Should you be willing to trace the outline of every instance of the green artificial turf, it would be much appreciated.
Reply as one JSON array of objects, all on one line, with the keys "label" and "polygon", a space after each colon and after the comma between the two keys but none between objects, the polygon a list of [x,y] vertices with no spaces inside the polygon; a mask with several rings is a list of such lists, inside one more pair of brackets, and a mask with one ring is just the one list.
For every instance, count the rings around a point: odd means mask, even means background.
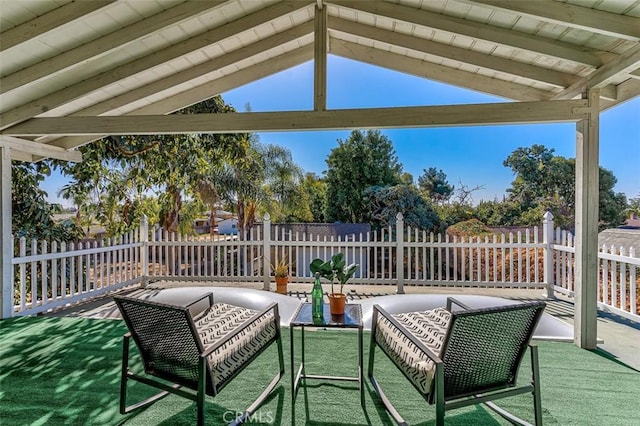
[{"label": "green artificial turf", "polygon": [[[143,410],[123,416],[119,414],[118,407],[122,335],[126,330],[122,321],[39,317],[4,320],[0,322],[0,423],[4,425],[71,425],[80,424],[103,425],[190,425],[195,423],[195,403],[172,395]],[[540,354],[543,415],[546,425],[640,425],[639,397],[640,393],[640,373],[599,353],[582,350],[571,344],[539,342]],[[375,425],[392,424],[368,382],[366,386],[366,410],[361,409],[356,383],[309,381],[306,388],[300,389],[295,406],[295,424],[314,425]],[[243,372],[216,397],[207,399],[206,424],[223,424],[253,401],[276,372],[277,359],[274,345]],[[306,333],[307,374],[355,375],[357,363],[357,334],[352,331],[319,331]],[[409,424],[434,425],[435,409],[425,403],[409,383],[378,350],[375,374],[388,396]],[[286,375],[270,398],[256,413],[249,424],[292,424],[289,330],[283,329]],[[473,406],[446,413],[447,425],[507,424],[504,420],[483,406]],[[533,414],[531,396],[521,395],[502,400],[501,406],[530,421]],[[130,401],[150,395],[154,390],[137,383],[130,386]],[[527,380],[529,372],[528,355],[521,370],[521,380]],[[365,333],[365,366],[369,335]],[[300,346],[298,339],[296,346],[298,363]]]}]

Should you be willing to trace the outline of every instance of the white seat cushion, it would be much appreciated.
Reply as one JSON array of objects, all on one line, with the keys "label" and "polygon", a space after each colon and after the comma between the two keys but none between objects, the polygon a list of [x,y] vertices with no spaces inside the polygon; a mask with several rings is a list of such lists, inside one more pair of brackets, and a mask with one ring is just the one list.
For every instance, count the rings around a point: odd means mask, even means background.
[{"label": "white seat cushion", "polygon": [[[216,387],[227,379],[243,365],[268,342],[275,337],[276,327],[272,310],[270,310],[237,335],[232,338],[211,354],[208,359]],[[216,303],[204,315],[195,322],[196,328],[205,348],[212,346],[236,332],[237,328],[259,311],[223,303]]]},{"label": "white seat cushion", "polygon": [[[429,393],[431,383],[435,374],[435,364],[427,355],[414,344],[387,319],[379,314],[376,331],[376,340],[389,356],[395,364],[405,372],[407,376],[425,395]],[[395,319],[428,348],[439,357],[441,353],[443,340],[447,332],[452,313],[443,308],[437,308],[432,310],[417,312],[404,313],[392,315]]]}]

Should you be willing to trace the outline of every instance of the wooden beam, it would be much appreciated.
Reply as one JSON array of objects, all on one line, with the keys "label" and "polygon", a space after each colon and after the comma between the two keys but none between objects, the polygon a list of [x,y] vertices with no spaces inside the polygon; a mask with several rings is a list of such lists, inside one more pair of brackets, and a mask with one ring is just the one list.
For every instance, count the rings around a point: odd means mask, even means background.
[{"label": "wooden beam", "polygon": [[[75,112],[71,116],[83,115],[88,116],[104,114],[182,84],[207,74],[245,60],[260,53],[267,51],[310,34],[313,32],[313,22],[309,21],[295,27],[227,53],[205,62],[193,66],[171,75],[152,82],[148,84],[113,97]],[[264,76],[257,65],[249,67],[254,70],[256,80]]]},{"label": "wooden beam", "polygon": [[13,268],[12,261],[14,250],[12,238],[12,218],[11,175],[12,169],[11,164],[10,149],[0,145],[0,210],[2,213],[0,216],[0,287],[0,318],[5,319],[11,317],[13,313],[14,295]]},{"label": "wooden beam", "polygon": [[[128,113],[129,116],[156,114],[168,114],[211,97],[228,91],[308,61],[313,60],[313,46],[308,45],[272,58],[237,72],[206,83],[167,98],[137,109]],[[47,142],[53,145],[68,149],[79,147],[105,136],[68,136]]]},{"label": "wooden beam", "polygon": [[327,22],[327,8],[322,8],[317,5],[315,9],[314,30],[314,110],[319,111],[326,110],[327,101],[326,97],[327,87],[327,55],[328,45]]},{"label": "wooden beam", "polygon": [[602,112],[612,107],[616,106],[620,104],[636,97],[640,96],[640,80],[632,79],[628,79],[628,80],[616,86],[616,96],[614,101],[603,100],[601,95],[600,107]]},{"label": "wooden beam", "polygon": [[567,100],[563,101],[521,102],[465,105],[353,109],[317,111],[268,112],[217,114],[183,114],[160,116],[122,116],[35,118],[6,130],[5,134],[18,135],[94,135],[220,133],[238,133],[268,131],[296,131],[338,129],[395,128],[537,123],[562,122],[574,122],[582,119],[588,114],[584,110],[588,102],[584,100]]},{"label": "wooden beam", "polygon": [[541,54],[549,57],[558,58],[580,64],[598,67],[603,63],[595,52],[581,49],[572,44],[556,40],[550,40],[534,35],[492,26],[461,18],[451,17],[437,13],[384,1],[354,1],[337,0],[330,2],[339,6],[375,15],[381,15],[392,19],[406,22],[428,28],[432,28],[476,39],[486,40],[501,45],[510,46]]},{"label": "wooden beam", "polygon": [[[86,61],[115,49],[120,48],[153,32],[185,20],[196,14],[216,7],[226,1],[205,1],[180,3],[176,6],[140,20],[108,34],[66,51],[16,72],[2,77],[1,92],[5,93],[19,87],[49,76],[67,68],[75,66],[83,66]],[[93,1],[83,1],[68,4],[79,8],[88,5],[93,5]]]},{"label": "wooden beam", "polygon": [[628,73],[631,78],[640,79],[640,69],[637,69]]},{"label": "wooden beam", "polygon": [[427,54],[449,59],[495,71],[544,83],[560,88],[564,88],[577,81],[579,78],[571,74],[531,65],[517,61],[453,46],[424,39],[359,23],[336,17],[331,17],[328,24],[330,29],[372,40],[408,49]]},{"label": "wooden beam", "polygon": [[634,47],[629,49],[622,54],[573,84],[558,94],[552,97],[552,99],[567,99],[572,98],[590,89],[602,88],[608,84],[619,75],[624,74],[631,70],[634,70],[640,66],[640,43]]},{"label": "wooden beam", "polygon": [[629,16],[577,5],[548,0],[524,1],[482,0],[462,0],[471,3],[488,6],[492,8],[517,13],[538,20],[550,22],[573,28],[584,30],[613,37],[636,41],[640,40],[640,19],[633,16]]},{"label": "wooden beam", "polygon": [[26,22],[2,32],[0,35],[0,51],[3,51],[32,39],[56,28],[69,23],[106,6],[114,2],[116,0],[96,0],[92,1],[73,1],[50,11]]},{"label": "wooden beam", "polygon": [[577,122],[576,148],[575,187],[576,222],[575,271],[575,305],[574,338],[575,344],[586,349],[595,349],[597,345],[597,300],[599,280],[598,258],[599,188],[599,96],[597,89],[588,92],[589,107],[590,111],[587,118]]},{"label": "wooden beam", "polygon": [[513,100],[528,101],[545,100],[553,96],[553,92],[538,89],[470,72],[453,69],[449,67],[373,48],[342,40],[331,38],[330,53],[352,59],[409,74],[438,81],[456,86],[478,91]]},{"label": "wooden beam", "polygon": [[0,130],[38,115],[45,111],[51,110],[61,105],[79,98],[89,93],[146,70],[162,64],[250,29],[307,6],[310,2],[287,2],[277,3],[252,14],[248,15],[177,44],[108,70],[94,77],[84,80],[0,114]]},{"label": "wooden beam", "polygon": [[52,146],[32,141],[5,135],[0,135],[0,147],[4,147],[10,149],[13,157],[14,150],[17,152],[22,152],[31,155],[36,155],[49,158],[53,158],[66,161],[78,162],[82,162],[82,154],[78,151],[69,151],[60,147]]}]

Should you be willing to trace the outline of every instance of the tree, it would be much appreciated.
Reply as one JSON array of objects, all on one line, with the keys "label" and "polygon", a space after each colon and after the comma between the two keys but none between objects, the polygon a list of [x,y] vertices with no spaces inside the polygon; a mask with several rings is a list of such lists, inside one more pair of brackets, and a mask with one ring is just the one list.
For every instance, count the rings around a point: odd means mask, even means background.
[{"label": "tree", "polygon": [[371,221],[372,208],[367,205],[364,192],[368,188],[374,186],[386,187],[401,183],[402,167],[399,162],[391,141],[378,130],[368,130],[364,132],[357,130],[352,132],[347,140],[338,140],[338,147],[333,149],[326,160],[328,169],[326,174],[327,194],[327,206],[326,217],[329,222],[337,221],[357,223]]},{"label": "tree", "polygon": [[318,223],[324,223],[326,218],[325,214],[327,201],[327,186],[324,179],[320,178],[312,173],[306,173],[303,183],[304,189],[308,196],[310,209],[312,214],[312,221]]},{"label": "tree", "polygon": [[39,184],[50,174],[51,168],[49,162],[45,161],[34,164],[14,161],[12,165],[12,200],[12,234],[18,238],[23,237],[30,239],[47,239],[53,241],[68,241],[77,239],[83,236],[81,229],[69,222],[57,223],[53,221],[53,215],[59,212],[59,206],[46,202],[47,193],[40,188]]},{"label": "tree", "polygon": [[[512,152],[504,162],[505,167],[511,167],[516,177],[508,191],[510,201],[518,203],[520,208],[520,214],[514,219],[515,225],[531,225],[538,224],[543,213],[548,210],[554,214],[556,222],[559,226],[572,229],[575,221],[575,160],[553,155],[554,149],[548,149],[542,145],[533,145],[529,147],[521,147]],[[626,197],[621,193],[616,193],[613,189],[617,180],[611,171],[599,167],[599,216],[601,227],[616,226],[623,222],[626,203]]]},{"label": "tree", "polygon": [[441,170],[431,167],[431,168],[422,170],[424,173],[418,179],[418,186],[422,194],[436,204],[443,204],[449,200],[454,190],[454,186],[449,184],[446,178],[446,174]]},{"label": "tree", "polygon": [[438,216],[429,203],[425,200],[414,186],[404,185],[400,185],[381,187],[379,186],[371,187],[364,191],[364,194],[372,208],[372,218],[371,223],[373,227],[378,229],[396,224],[396,216],[399,212],[403,214],[403,219],[405,224],[410,227],[431,232],[435,232],[439,229],[440,223]]}]

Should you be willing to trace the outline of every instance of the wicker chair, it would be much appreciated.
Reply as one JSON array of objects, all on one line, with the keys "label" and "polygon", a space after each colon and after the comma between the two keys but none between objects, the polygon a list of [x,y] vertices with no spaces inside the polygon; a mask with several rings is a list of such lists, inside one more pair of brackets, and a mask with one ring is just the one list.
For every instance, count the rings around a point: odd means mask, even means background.
[{"label": "wicker chair", "polygon": [[[545,306],[543,301],[482,309],[471,309],[453,298],[448,298],[447,307],[424,312],[414,312],[392,315],[378,305],[374,305],[368,369],[368,377],[387,410],[397,423],[402,425],[406,423],[381,389],[373,374],[375,351],[377,345],[400,370],[427,402],[436,406],[436,425],[444,425],[445,411],[479,403],[483,403],[511,422],[517,424],[529,424],[495,405],[492,400],[524,393],[533,393],[535,425],[542,425],[542,420],[537,347],[529,342]],[[532,378],[531,383],[516,387],[517,371],[528,346],[531,356]]]},{"label": "wicker chair", "polygon": [[[204,407],[205,395],[215,396],[254,359],[273,343],[277,343],[279,362],[279,371],[264,391],[245,412],[230,424],[238,424],[246,421],[274,389],[284,372],[284,366],[278,306],[274,303],[262,311],[254,310],[222,303],[214,303],[213,294],[209,293],[184,306],[177,306],[116,295],[114,299],[130,331],[124,335],[120,395],[120,412],[124,414],[136,409],[146,406],[171,393],[193,400],[197,405],[197,424],[204,425]],[[131,379],[161,389],[161,392],[141,402],[127,406],[127,382]],[[146,375],[140,375],[129,370],[129,349],[131,336],[138,347]]]}]

